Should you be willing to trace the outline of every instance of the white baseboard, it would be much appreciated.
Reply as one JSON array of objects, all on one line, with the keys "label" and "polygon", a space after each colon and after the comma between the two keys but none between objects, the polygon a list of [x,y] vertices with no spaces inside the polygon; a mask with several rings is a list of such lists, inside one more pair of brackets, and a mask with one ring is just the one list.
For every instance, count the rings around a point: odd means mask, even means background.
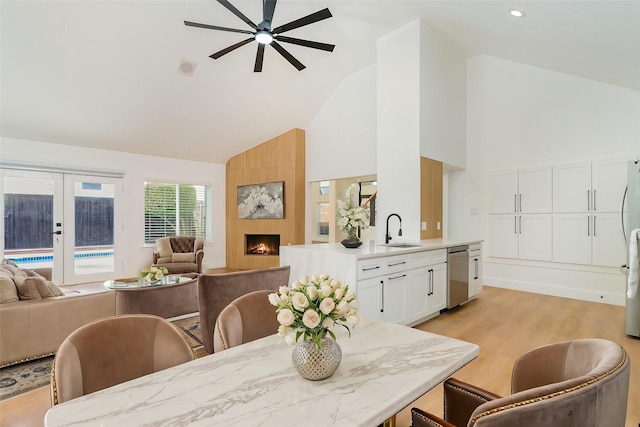
[{"label": "white baseboard", "polygon": [[483,284],[489,286],[554,296],[597,302],[621,306],[625,306],[626,302],[625,296],[617,294],[604,292],[600,292],[546,284],[523,281],[510,280],[485,276],[483,278]]}]

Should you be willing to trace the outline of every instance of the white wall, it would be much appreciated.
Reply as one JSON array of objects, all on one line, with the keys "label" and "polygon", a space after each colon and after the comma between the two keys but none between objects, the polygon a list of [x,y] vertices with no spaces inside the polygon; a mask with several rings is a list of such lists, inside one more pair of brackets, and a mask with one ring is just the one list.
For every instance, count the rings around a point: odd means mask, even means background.
[{"label": "white wall", "polygon": [[306,129],[306,168],[307,182],[376,174],[376,65],[372,64],[344,79],[314,117]]},{"label": "white wall", "polygon": [[[640,92],[553,71],[488,56],[479,56],[468,61],[467,79],[467,170],[449,173],[449,236],[456,237],[488,239],[487,188],[487,173],[492,170],[554,164],[576,160],[594,160],[624,156],[640,156]],[[526,262],[492,259],[485,256],[485,284],[618,304],[624,304],[624,275],[617,269],[589,267],[567,264]]]},{"label": "white wall", "polygon": [[154,247],[144,246],[144,205],[143,184],[145,180],[211,185],[211,211],[209,218],[212,235],[205,245],[205,256],[203,262],[203,268],[225,267],[225,165],[180,160],[112,151],[85,148],[6,138],[0,138],[0,163],[29,165],[38,167],[53,168],[81,171],[88,174],[102,172],[116,172],[124,174],[125,200],[125,242],[126,249],[124,272],[126,276],[134,277],[151,263]]},{"label": "white wall", "polygon": [[[377,63],[378,67],[377,86],[378,99],[377,126],[377,154],[378,197],[376,207],[378,214],[377,240],[383,243],[386,226],[386,220],[389,214],[396,213],[402,217],[403,239],[420,239],[420,101],[421,21],[416,20],[378,39],[377,44]],[[397,230],[398,222],[394,217],[392,230]]]},{"label": "white wall", "polygon": [[461,51],[460,47],[442,33],[427,23],[421,21],[420,48],[421,53],[420,72],[420,128],[420,155],[426,157],[441,161],[445,164],[459,168],[465,168],[466,161],[466,55]]}]

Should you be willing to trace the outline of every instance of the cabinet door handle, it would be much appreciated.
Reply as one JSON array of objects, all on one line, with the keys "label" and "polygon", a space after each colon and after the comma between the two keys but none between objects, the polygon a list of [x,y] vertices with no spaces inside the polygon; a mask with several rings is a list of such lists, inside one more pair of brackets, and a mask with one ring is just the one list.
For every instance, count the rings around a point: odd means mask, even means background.
[{"label": "cabinet door handle", "polygon": [[519,234],[522,234],[522,220],[521,222],[522,217],[520,215],[519,218]]},{"label": "cabinet door handle", "polygon": [[587,210],[590,210],[590,190],[587,190]]},{"label": "cabinet door handle", "polygon": [[[594,188],[593,193],[593,211],[595,211],[597,210],[596,203],[596,191]],[[594,230],[594,234],[595,236],[595,232]]]},{"label": "cabinet door handle", "polygon": [[517,234],[517,216],[514,216],[514,234]]},{"label": "cabinet door handle", "polygon": [[[594,215],[593,218],[593,237],[596,237],[596,215]],[[595,201],[595,193],[594,195],[594,203]],[[594,211],[595,209],[595,202],[594,204]]]},{"label": "cabinet door handle", "polygon": [[590,232],[591,224],[591,216],[588,215],[588,220],[587,235],[590,236],[591,236]]},{"label": "cabinet door handle", "polygon": [[391,264],[388,264],[388,267],[390,267],[406,264],[406,261],[403,261],[395,263]]},{"label": "cabinet door handle", "polygon": [[381,305],[380,312],[384,312],[384,281],[382,280],[380,281],[381,285]]},{"label": "cabinet door handle", "polygon": [[368,271],[378,269],[380,268],[380,266],[376,266],[374,267],[362,268],[362,271]]},{"label": "cabinet door handle", "polygon": [[514,194],[514,212],[517,212],[517,194]]},{"label": "cabinet door handle", "polygon": [[519,197],[519,212],[522,212],[522,195],[520,192]]},{"label": "cabinet door handle", "polygon": [[478,273],[479,261],[478,259],[474,259],[475,267],[474,281],[475,279],[476,281],[479,277]]},{"label": "cabinet door handle", "polygon": [[393,277],[389,277],[388,280],[394,280],[402,278],[407,276],[405,275],[407,274],[403,274],[398,276]]}]

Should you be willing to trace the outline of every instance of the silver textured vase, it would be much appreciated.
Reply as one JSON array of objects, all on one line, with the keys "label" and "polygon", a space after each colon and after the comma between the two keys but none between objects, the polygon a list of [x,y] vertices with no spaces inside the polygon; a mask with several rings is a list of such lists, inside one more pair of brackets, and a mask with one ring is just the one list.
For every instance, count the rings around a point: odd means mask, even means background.
[{"label": "silver textured vase", "polygon": [[312,340],[298,342],[294,348],[292,355],[292,361],[294,366],[298,372],[303,378],[314,381],[328,378],[334,374],[340,364],[342,356],[342,352],[338,343],[331,338],[323,337],[320,341],[321,349],[317,348]]}]

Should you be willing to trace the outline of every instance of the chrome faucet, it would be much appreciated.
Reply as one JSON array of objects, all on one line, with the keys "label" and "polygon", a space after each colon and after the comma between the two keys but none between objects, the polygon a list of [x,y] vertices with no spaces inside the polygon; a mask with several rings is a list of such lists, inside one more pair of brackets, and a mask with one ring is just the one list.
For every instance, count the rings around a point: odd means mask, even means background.
[{"label": "chrome faucet", "polygon": [[400,227],[399,229],[398,236],[402,236],[402,221],[401,217],[397,214],[396,213],[392,213],[387,217],[386,222],[385,243],[386,244],[388,244],[391,239],[392,241],[392,238],[389,232],[389,221],[392,216],[394,216],[398,218],[400,223]]}]

